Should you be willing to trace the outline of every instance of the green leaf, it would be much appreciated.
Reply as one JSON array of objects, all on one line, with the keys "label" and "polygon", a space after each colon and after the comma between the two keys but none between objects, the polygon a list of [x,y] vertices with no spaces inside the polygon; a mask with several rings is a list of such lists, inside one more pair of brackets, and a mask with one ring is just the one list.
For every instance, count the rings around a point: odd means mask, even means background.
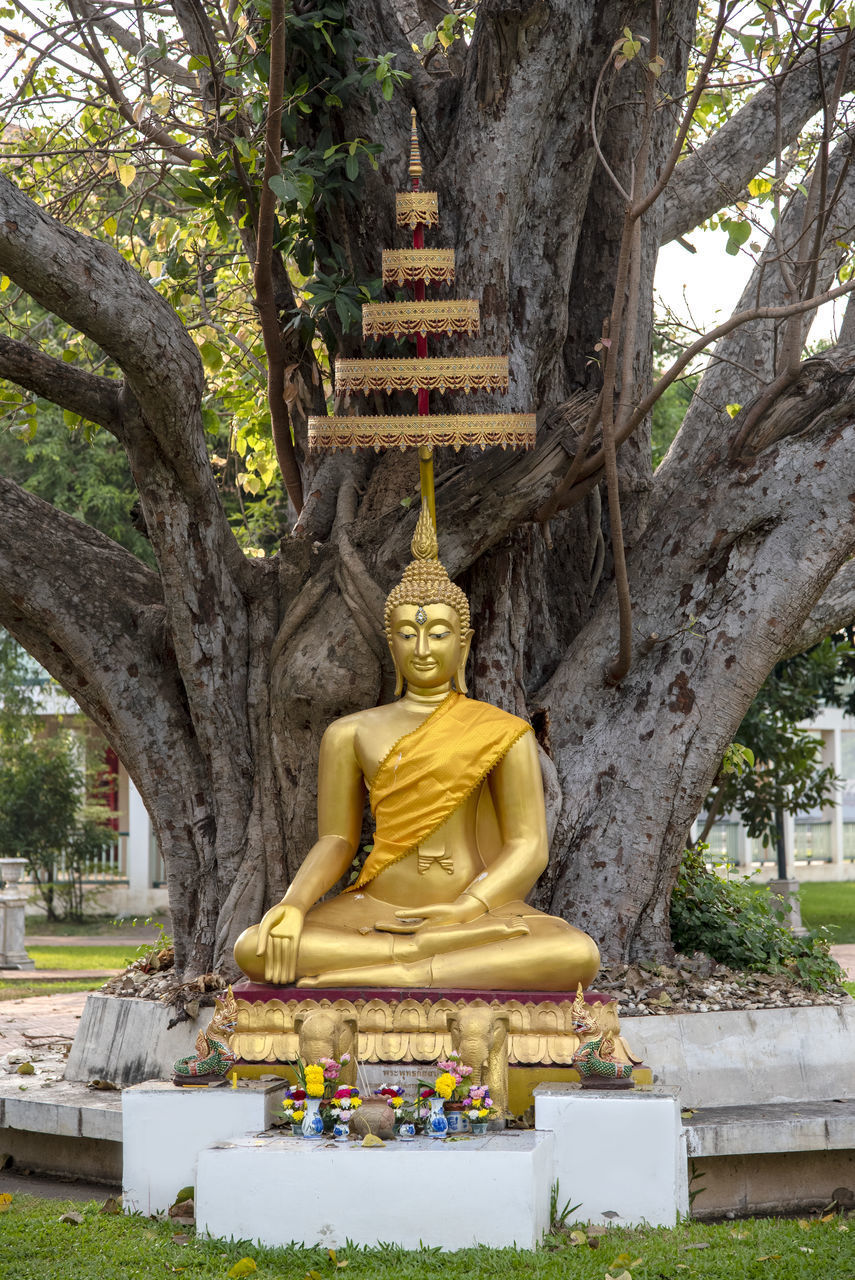
[{"label": "green leaf", "polygon": [[357,178],[359,173],[359,164],[358,157],[354,154],[348,154],[345,163],[345,171],[349,180],[354,182]]},{"label": "green leaf", "polygon": [[271,190],[285,203],[298,200],[298,192],[295,184],[291,178],[283,174],[284,175],[273,175],[268,180],[268,184]]},{"label": "green leaf", "polygon": [[103,222],[103,229],[106,234],[111,237],[116,235],[118,228],[118,224],[116,219],[114,216],[110,216]]},{"label": "green leaf", "polygon": [[299,174],[296,179],[296,183],[298,191],[298,202],[305,208],[310,204],[314,194],[314,180],[310,174]]},{"label": "green leaf", "polygon": [[205,368],[212,372],[216,372],[223,366],[223,355],[219,348],[213,343],[209,341],[205,341],[201,345],[199,349]]}]

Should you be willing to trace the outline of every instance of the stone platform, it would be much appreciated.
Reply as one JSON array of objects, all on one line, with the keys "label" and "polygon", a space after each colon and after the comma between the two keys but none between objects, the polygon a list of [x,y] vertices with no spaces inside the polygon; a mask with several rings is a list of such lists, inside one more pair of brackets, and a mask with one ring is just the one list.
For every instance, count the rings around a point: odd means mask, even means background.
[{"label": "stone platform", "polygon": [[[199,1153],[214,1142],[237,1138],[268,1129],[284,1094],[283,1084],[242,1081],[235,1090],[228,1085],[215,1088],[184,1086],[179,1088],[168,1082],[150,1081],[125,1090],[122,1096],[123,1166],[123,1189],[125,1210],[148,1215],[166,1212],[184,1187],[195,1184]],[[241,1185],[240,1200],[255,1194],[241,1183],[231,1186]]]},{"label": "stone platform", "polygon": [[537,1247],[549,1226],[551,1189],[557,1181],[561,1198],[580,1203],[579,1219],[670,1227],[688,1207],[684,1138],[676,1097],[665,1092],[617,1093],[543,1087],[537,1092],[537,1129],[439,1140],[426,1137],[365,1147],[358,1141],[309,1140],[266,1128],[279,1101],[275,1086],[245,1083],[237,1088],[179,1090],[155,1081],[124,1092],[124,1200],[126,1211],[164,1213],[182,1186],[194,1184],[197,1229],[208,1236],[248,1240],[270,1246],[294,1243],[340,1247],[348,1241],[369,1247],[385,1241],[402,1248]]},{"label": "stone platform", "polygon": [[199,1155],[195,1202],[197,1231],[215,1237],[256,1240],[268,1246],[296,1243],[338,1248],[349,1241],[366,1247],[388,1242],[402,1248],[438,1247],[449,1251],[486,1243],[495,1247],[536,1248],[548,1227],[554,1144],[552,1134],[525,1131],[449,1142],[420,1137],[409,1143],[389,1142],[382,1149],[280,1136],[242,1139],[208,1148]]}]

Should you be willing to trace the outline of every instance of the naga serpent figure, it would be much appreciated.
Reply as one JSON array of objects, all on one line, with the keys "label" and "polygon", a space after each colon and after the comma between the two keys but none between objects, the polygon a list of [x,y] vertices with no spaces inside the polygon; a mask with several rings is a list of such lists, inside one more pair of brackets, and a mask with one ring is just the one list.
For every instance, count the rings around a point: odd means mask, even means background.
[{"label": "naga serpent figure", "polygon": [[[524,901],[547,865],[548,845],[541,773],[535,738],[528,723],[491,705],[468,698],[464,672],[472,637],[468,601],[438,560],[436,536],[427,505],[423,504],[412,547],[414,559],[385,603],[385,628],[397,675],[396,701],[336,719],[323,734],[318,771],[318,836],[281,901],[238,938],[234,953],[240,969],[254,981],[311,988],[355,987],[565,991],[590,984],[600,965],[594,941],[569,923],[536,910]],[[358,851],[366,789],[376,827],[373,847],[352,887],[327,901],[319,901],[348,871]]]}]

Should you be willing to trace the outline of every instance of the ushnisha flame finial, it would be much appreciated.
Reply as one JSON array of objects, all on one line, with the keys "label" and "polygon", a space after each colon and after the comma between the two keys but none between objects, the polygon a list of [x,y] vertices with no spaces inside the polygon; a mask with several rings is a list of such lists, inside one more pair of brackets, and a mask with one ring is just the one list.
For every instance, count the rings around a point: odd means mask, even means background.
[{"label": "ushnisha flame finial", "polygon": [[438,560],[438,542],[436,530],[432,519],[427,499],[423,498],[420,512],[411,544],[411,551],[414,561]]},{"label": "ushnisha flame finial", "polygon": [[411,112],[411,129],[409,174],[411,178],[420,178],[423,172],[420,153],[416,122],[417,118],[416,109],[412,107]]},{"label": "ushnisha flame finial", "polygon": [[385,602],[384,622],[387,638],[391,639],[391,620],[393,610],[399,605],[407,604],[422,607],[434,603],[445,603],[455,609],[460,620],[461,635],[465,636],[469,631],[471,623],[468,601],[464,593],[450,579],[447,571],[439,560],[437,535],[427,499],[423,498],[420,513],[411,545],[412,560],[404,572],[401,581],[391,591]]}]

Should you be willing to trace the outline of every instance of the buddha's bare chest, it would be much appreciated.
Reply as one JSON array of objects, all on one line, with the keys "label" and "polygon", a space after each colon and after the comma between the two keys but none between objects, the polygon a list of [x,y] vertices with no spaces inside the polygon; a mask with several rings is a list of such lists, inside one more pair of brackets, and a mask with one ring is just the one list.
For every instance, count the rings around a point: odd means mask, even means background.
[{"label": "buddha's bare chest", "polygon": [[370,719],[366,717],[360,724],[355,737],[355,748],[357,760],[369,787],[381,764],[400,740],[416,730],[428,719],[432,709],[415,711],[400,704],[393,704],[375,710]]}]

